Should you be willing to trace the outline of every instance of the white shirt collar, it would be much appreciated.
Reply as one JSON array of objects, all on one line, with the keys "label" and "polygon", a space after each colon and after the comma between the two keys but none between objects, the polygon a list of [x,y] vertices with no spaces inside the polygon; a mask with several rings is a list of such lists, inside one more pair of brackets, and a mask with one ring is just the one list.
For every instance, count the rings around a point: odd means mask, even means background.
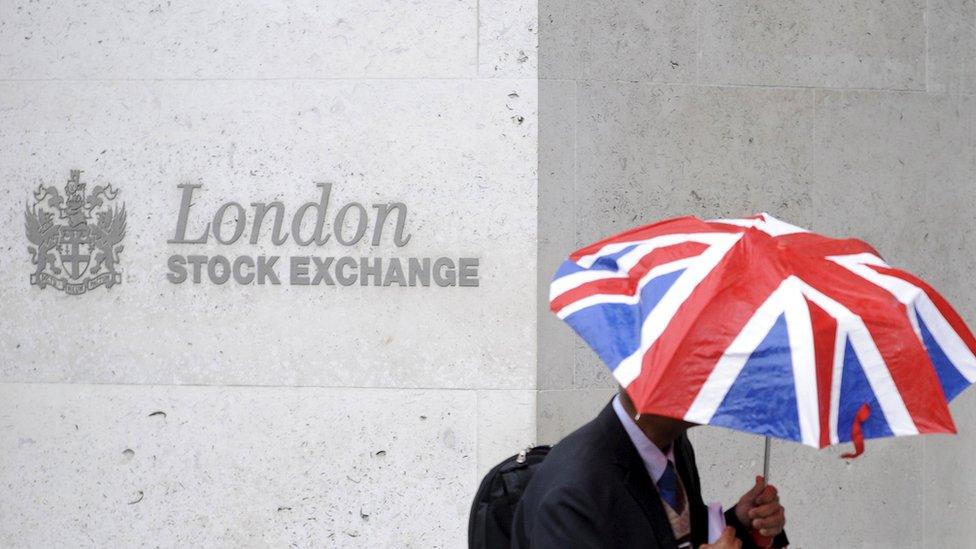
[{"label": "white shirt collar", "polygon": [[619,419],[641,458],[649,475],[656,484],[666,470],[668,461],[674,462],[673,445],[669,448],[666,456],[643,432],[636,424],[632,417],[625,411],[618,394],[613,398],[612,405]]}]

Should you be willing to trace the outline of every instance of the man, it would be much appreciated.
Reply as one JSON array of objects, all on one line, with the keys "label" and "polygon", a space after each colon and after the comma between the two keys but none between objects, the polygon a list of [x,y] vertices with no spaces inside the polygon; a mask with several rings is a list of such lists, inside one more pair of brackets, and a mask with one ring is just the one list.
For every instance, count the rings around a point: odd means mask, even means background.
[{"label": "man", "polygon": [[[625,391],[621,390],[594,420],[569,435],[556,445],[535,473],[516,509],[512,530],[512,548],[652,548],[656,549],[785,547],[787,543],[784,532],[785,516],[775,488],[757,477],[756,483],[725,516],[728,527],[719,540],[707,545],[708,529],[707,507],[702,500],[700,482],[693,451],[685,432],[695,424],[670,418],[650,415],[639,416]],[[760,545],[753,540],[754,530],[766,538]]]}]

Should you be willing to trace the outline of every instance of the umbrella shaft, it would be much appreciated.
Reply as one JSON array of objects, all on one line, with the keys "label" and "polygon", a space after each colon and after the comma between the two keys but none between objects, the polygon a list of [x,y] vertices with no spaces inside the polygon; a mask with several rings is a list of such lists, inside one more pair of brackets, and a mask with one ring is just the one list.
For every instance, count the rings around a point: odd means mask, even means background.
[{"label": "umbrella shaft", "polygon": [[769,436],[766,436],[765,439],[764,460],[763,471],[763,476],[766,483],[770,482],[769,481],[769,467],[771,448],[771,440]]}]

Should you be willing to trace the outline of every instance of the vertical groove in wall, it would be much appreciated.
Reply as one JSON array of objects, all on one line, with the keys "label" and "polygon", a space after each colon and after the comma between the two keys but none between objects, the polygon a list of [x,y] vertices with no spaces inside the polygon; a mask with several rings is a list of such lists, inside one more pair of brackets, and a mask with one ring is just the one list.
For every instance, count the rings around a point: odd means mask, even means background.
[{"label": "vertical groove in wall", "polygon": [[[574,121],[573,130],[574,134],[573,141],[573,195],[572,205],[573,211],[570,215],[574,221],[573,225],[574,233],[574,248],[578,241],[579,230],[578,223],[577,210],[579,158],[578,154],[579,148],[579,123],[580,125],[579,106],[580,97],[579,90],[579,79],[573,80],[573,117]],[[576,343],[574,338],[574,343],[571,348],[570,357],[572,365],[573,379],[572,383],[573,389],[577,387],[576,375],[577,351]]]},{"label": "vertical groove in wall", "polygon": [[929,72],[930,59],[929,55],[930,47],[930,35],[929,26],[930,22],[929,11],[929,0],[926,0],[923,8],[923,23],[925,35],[924,46],[924,90],[928,93],[931,89],[929,78],[930,70]]},{"label": "vertical groove in wall", "polygon": [[475,76],[480,78],[481,74],[480,44],[481,22],[481,17],[480,0],[476,0],[475,6],[476,8],[476,27],[475,44],[476,48],[475,63]]},{"label": "vertical groove in wall", "polygon": [[703,0],[696,0],[695,8],[696,28],[696,58],[695,81],[696,84],[701,84],[701,68],[703,52],[702,51],[702,39],[701,16],[701,4]]},{"label": "vertical groove in wall", "polygon": [[928,469],[926,466],[927,461],[926,457],[927,451],[927,440],[923,439],[921,445],[922,483],[922,500],[921,505],[922,509],[921,532],[921,538],[923,547],[927,540],[928,516],[927,509],[929,493],[928,492]]},{"label": "vertical groove in wall", "polygon": [[480,445],[481,440],[480,433],[481,419],[480,417],[482,408],[481,403],[482,393],[478,390],[474,390],[476,417],[474,423],[475,436],[474,440],[476,441],[474,449],[475,457],[473,471],[472,486],[479,486],[480,478],[481,450]]},{"label": "vertical groove in wall", "polygon": [[810,180],[809,185],[816,186],[818,181],[817,174],[817,100],[818,90],[814,87],[811,91],[812,102],[811,121],[811,140],[809,157],[810,161]]}]

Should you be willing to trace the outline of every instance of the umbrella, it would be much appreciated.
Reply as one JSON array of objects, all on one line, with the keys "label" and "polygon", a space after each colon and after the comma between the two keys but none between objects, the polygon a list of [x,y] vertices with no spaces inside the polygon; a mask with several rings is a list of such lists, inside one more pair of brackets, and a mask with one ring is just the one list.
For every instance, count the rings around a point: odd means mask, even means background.
[{"label": "umbrella", "polygon": [[860,240],[827,238],[763,214],[741,219],[702,220],[684,216],[628,230],[575,251],[561,266],[550,284],[550,307],[593,348],[631,398],[639,413],[660,415],[799,442],[816,448],[853,441],[853,458],[863,451],[863,439],[931,433],[955,433],[947,403],[976,380],[976,339],[946,300],[920,278],[888,265],[873,247]]}]

